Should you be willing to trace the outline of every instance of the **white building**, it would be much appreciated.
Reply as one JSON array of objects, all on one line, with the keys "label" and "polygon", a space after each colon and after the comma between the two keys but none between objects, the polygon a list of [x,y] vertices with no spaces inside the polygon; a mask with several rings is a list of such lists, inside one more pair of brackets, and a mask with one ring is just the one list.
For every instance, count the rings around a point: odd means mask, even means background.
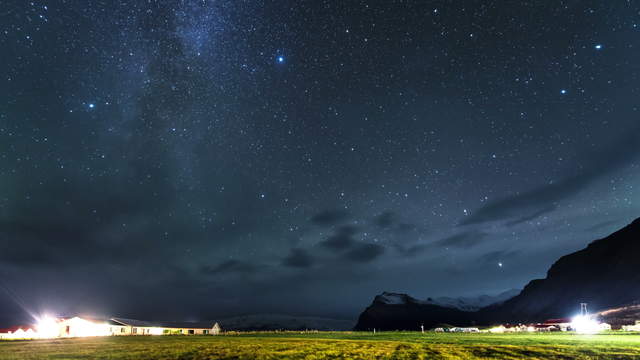
[{"label": "white building", "polygon": [[217,322],[161,322],[145,321],[130,319],[114,318],[110,320],[115,323],[113,327],[116,332],[119,331],[123,335],[210,335],[216,335],[220,333],[221,329]]},{"label": "white building", "polygon": [[463,333],[476,333],[480,332],[479,328],[471,327],[455,327],[450,329],[450,332]]},{"label": "white building", "polygon": [[13,328],[5,329],[0,329],[0,339],[7,340],[30,339],[36,338],[37,336],[36,332],[34,327],[28,326],[18,326]]},{"label": "white building", "polygon": [[622,328],[623,331],[627,331],[640,332],[640,321],[636,321],[635,324],[636,325],[623,325]]},{"label": "white building", "polygon": [[97,319],[85,317],[74,317],[72,318],[44,318],[35,326],[24,326],[0,331],[0,339],[24,339],[47,338],[76,337],[109,336],[145,335],[217,335],[222,330],[217,322],[157,322],[118,318],[104,319]]}]

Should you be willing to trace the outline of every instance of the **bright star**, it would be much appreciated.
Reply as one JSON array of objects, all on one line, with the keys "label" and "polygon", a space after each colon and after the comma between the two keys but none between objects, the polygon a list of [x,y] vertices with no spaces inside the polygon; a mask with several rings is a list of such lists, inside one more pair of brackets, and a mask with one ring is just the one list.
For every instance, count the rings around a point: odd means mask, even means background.
[{"label": "bright star", "polygon": [[563,89],[559,92],[564,95],[565,94],[567,93],[567,90]]},{"label": "bright star", "polygon": [[94,103],[90,103],[89,105],[88,103],[88,107],[91,109],[95,108],[95,104]]},{"label": "bright star", "polygon": [[499,262],[498,265],[501,269],[503,266],[502,262]]},{"label": "bright star", "polygon": [[285,60],[284,56],[281,55],[276,58],[277,62],[282,64],[282,62],[283,64]]},{"label": "bright star", "polygon": [[600,44],[596,44],[598,45],[595,45],[595,49],[598,50],[600,50],[604,47]]}]

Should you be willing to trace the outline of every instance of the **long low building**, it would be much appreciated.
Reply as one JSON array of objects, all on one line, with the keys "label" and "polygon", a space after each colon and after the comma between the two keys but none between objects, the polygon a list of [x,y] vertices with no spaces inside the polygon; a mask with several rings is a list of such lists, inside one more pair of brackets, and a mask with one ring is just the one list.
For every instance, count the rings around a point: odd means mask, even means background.
[{"label": "long low building", "polygon": [[177,335],[181,334],[186,335],[216,335],[220,333],[221,329],[217,322],[158,322],[119,318],[114,318],[110,321],[119,325],[121,333],[125,332],[128,335]]},{"label": "long low building", "polygon": [[40,319],[37,325],[17,327],[0,332],[0,339],[25,339],[48,338],[107,336],[154,335],[217,335],[222,331],[218,322],[178,322],[146,321],[120,318],[100,319],[85,317],[59,318],[48,318]]}]

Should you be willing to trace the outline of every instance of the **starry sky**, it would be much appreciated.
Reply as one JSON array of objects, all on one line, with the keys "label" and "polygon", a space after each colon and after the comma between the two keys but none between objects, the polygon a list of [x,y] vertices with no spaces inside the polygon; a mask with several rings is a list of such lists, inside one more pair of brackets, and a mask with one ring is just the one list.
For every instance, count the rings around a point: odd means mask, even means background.
[{"label": "starry sky", "polygon": [[382,291],[404,292],[416,297],[491,294],[522,286],[539,276],[560,256],[576,250],[640,217],[640,122],[640,1],[349,0],[197,0],[165,1],[28,0],[6,2],[0,11],[0,323],[15,322],[43,312],[62,314],[88,313],[149,319],[196,320],[265,312],[353,319]]}]

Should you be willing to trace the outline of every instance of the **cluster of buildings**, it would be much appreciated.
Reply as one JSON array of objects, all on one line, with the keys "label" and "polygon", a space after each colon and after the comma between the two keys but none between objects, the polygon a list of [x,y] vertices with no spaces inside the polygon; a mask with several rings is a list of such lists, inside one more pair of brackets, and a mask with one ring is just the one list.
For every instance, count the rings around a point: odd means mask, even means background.
[{"label": "cluster of buildings", "polygon": [[34,339],[76,337],[146,335],[217,335],[222,330],[217,322],[158,322],[119,318],[101,319],[96,319],[84,317],[60,318],[53,318],[47,317],[40,320],[37,325],[27,326],[21,326],[8,329],[0,329],[0,339]]},{"label": "cluster of buildings", "polygon": [[456,327],[446,328],[441,327],[433,329],[436,332],[444,332],[465,333],[476,333],[481,332],[479,328],[471,327]]},{"label": "cluster of buildings", "polygon": [[502,325],[489,329],[488,332],[493,333],[526,332],[537,332],[572,331],[588,333],[595,333],[610,330],[612,325],[592,319],[582,318],[577,317],[572,319],[567,318],[555,319],[550,319],[542,323],[509,325]]},{"label": "cluster of buildings", "polygon": [[622,328],[623,331],[638,332],[640,332],[640,321],[635,321],[635,325],[623,325]]},{"label": "cluster of buildings", "polygon": [[[466,328],[453,327],[447,328],[437,328],[433,330],[436,332],[461,332],[470,333],[477,332],[500,333],[529,332],[538,332],[571,331],[582,334],[594,334],[613,329],[610,324],[603,322],[598,319],[599,315],[590,315],[587,310],[587,303],[580,303],[580,313],[572,318],[549,319],[542,323],[526,324],[513,324],[501,325],[488,329],[482,331],[477,328],[468,327]],[[636,321],[634,325],[623,325],[621,331],[629,331],[640,332],[640,321]]]},{"label": "cluster of buildings", "polygon": [[525,332],[541,332],[564,331],[568,331],[572,330],[571,324],[573,320],[564,318],[562,319],[551,319],[546,321],[542,323],[528,324],[510,324],[502,325],[489,329],[488,332],[493,333]]},{"label": "cluster of buildings", "polygon": [[[473,333],[485,332],[494,333],[538,332],[573,331],[580,333],[594,333],[611,330],[611,325],[603,322],[600,322],[590,317],[584,317],[578,316],[574,318],[550,319],[542,323],[526,324],[509,324],[501,325],[491,328],[481,330],[475,327],[452,327],[446,328],[440,327],[433,330],[436,332]],[[640,331],[640,321],[636,321],[636,325],[623,326],[623,330],[628,331]]]}]

